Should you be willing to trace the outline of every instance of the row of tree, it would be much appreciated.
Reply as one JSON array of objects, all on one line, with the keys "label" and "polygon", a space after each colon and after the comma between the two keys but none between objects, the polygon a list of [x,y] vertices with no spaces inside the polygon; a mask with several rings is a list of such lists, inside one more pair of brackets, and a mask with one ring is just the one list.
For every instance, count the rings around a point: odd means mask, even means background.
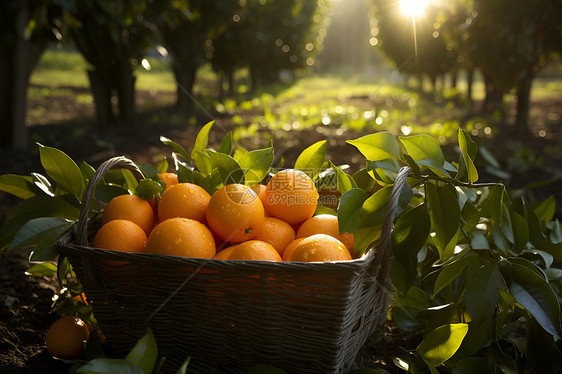
[{"label": "row of tree", "polygon": [[528,130],[528,123],[531,84],[538,72],[551,60],[560,56],[562,52],[562,0],[452,0],[445,2],[430,2],[423,16],[412,19],[402,15],[395,0],[370,0],[373,7],[373,33],[385,53],[402,72],[420,77],[426,75],[434,82],[440,75],[449,74],[455,76],[461,70],[467,71],[470,99],[470,89],[474,71],[478,69],[484,77],[486,90],[484,108],[491,111],[500,106],[506,93],[515,90],[517,98],[516,129],[524,136]]},{"label": "row of tree", "polygon": [[[190,112],[193,104],[193,89],[197,69],[210,61],[216,72],[231,85],[235,68],[248,67],[253,88],[272,82],[282,70],[293,71],[310,65],[321,46],[325,16],[328,5],[325,0],[223,0],[219,1],[193,0],[21,0],[1,2],[0,9],[0,112],[7,119],[0,122],[0,146],[26,147],[25,112],[26,91],[30,75],[47,45],[51,41],[63,42],[72,40],[89,65],[88,74],[95,104],[97,123],[101,126],[133,123],[135,110],[135,69],[150,49],[161,45],[168,52],[177,84],[177,108],[184,112]],[[113,112],[112,97],[117,97],[118,111]]]}]

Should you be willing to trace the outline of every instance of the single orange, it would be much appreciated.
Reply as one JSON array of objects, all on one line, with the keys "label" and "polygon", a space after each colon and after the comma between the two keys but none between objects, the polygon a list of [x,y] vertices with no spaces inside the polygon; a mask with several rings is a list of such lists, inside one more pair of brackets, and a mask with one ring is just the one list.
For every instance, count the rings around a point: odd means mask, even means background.
[{"label": "single orange", "polygon": [[287,246],[283,256],[283,261],[316,262],[321,262],[342,261],[351,260],[352,258],[349,251],[345,245],[334,237],[324,234],[316,234],[311,236],[303,238],[299,238]]},{"label": "single orange", "polygon": [[310,218],[304,222],[302,224],[297,232],[296,237],[299,238],[307,237],[316,234],[327,234],[341,241],[348,249],[351,253],[353,251],[354,243],[354,238],[352,233],[339,233],[339,229],[338,220],[336,216],[329,214],[321,214]]},{"label": "single orange", "polygon": [[146,232],[138,225],[134,222],[122,219],[116,219],[108,222],[101,227],[97,232],[94,238],[94,247],[124,252],[144,252],[147,240]]},{"label": "single orange", "polygon": [[213,232],[221,239],[227,242],[233,243],[237,243],[252,239],[263,226],[264,216],[264,209],[260,200],[254,191],[250,187],[240,184],[228,184],[215,192],[212,196],[208,205],[206,217],[207,223]]},{"label": "single orange", "polygon": [[102,224],[105,224],[112,220],[121,219],[132,221],[141,227],[148,236],[153,226],[154,218],[154,213],[149,202],[138,196],[125,194],[113,198],[106,206],[102,214]]},{"label": "single orange", "polygon": [[186,257],[205,258],[214,258],[216,251],[215,242],[211,231],[203,224],[196,220],[186,218],[174,217],[163,221],[155,227],[147,239],[146,250],[147,253],[161,254]]},{"label": "single orange", "polygon": [[206,211],[211,197],[207,191],[200,186],[190,183],[180,183],[172,186],[163,193],[158,205],[158,216],[159,220],[163,221],[169,218],[180,217],[193,219],[203,223],[206,221]]},{"label": "single orange", "polygon": [[52,324],[48,330],[46,336],[46,347],[48,352],[54,356],[63,359],[74,359],[82,357],[85,349],[84,342],[88,340],[90,333],[88,327],[80,318],[72,316],[66,316],[59,319]]},{"label": "single orange", "polygon": [[227,260],[230,255],[232,252],[235,246],[229,246],[217,252],[214,258],[215,259],[223,260]]},{"label": "single orange", "polygon": [[286,222],[280,219],[273,217],[265,217],[263,226],[258,232],[254,239],[266,242],[272,245],[282,257],[284,251],[288,244],[295,240],[296,236],[295,232],[291,226]]},{"label": "single orange", "polygon": [[279,172],[272,177],[268,183],[264,195],[264,207],[270,216],[282,219],[292,225],[300,224],[313,215],[317,207],[319,194],[313,182],[304,172],[293,169],[286,169]]},{"label": "single orange", "polygon": [[249,240],[228,248],[231,252],[225,257],[229,260],[249,260],[272,261],[282,261],[282,258],[271,244],[258,240]]},{"label": "single orange", "polygon": [[172,186],[178,184],[178,175],[174,173],[169,172],[165,172],[163,173],[159,173],[158,176],[165,184],[166,185],[166,189],[168,189]]}]

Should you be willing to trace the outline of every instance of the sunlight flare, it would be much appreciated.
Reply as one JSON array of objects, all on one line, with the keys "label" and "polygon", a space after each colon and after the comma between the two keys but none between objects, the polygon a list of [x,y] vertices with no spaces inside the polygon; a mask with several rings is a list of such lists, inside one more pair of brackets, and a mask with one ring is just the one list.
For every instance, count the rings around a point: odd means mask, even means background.
[{"label": "sunlight flare", "polygon": [[400,0],[400,10],[403,15],[411,17],[418,17],[423,15],[426,7],[429,5],[429,0]]}]

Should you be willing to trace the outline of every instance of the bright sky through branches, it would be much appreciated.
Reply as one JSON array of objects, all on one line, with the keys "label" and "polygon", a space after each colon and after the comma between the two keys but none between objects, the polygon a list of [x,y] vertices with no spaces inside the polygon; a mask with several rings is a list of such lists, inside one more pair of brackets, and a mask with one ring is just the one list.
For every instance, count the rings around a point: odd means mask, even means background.
[{"label": "bright sky through branches", "polygon": [[411,17],[418,17],[424,14],[425,9],[429,4],[429,0],[400,0],[400,10],[403,15]]}]

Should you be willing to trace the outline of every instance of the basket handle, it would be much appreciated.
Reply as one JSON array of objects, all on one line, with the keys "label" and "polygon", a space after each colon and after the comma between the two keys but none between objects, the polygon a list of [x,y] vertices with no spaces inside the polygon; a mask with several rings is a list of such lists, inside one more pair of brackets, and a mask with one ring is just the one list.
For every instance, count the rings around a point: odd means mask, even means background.
[{"label": "basket handle", "polygon": [[121,168],[130,170],[138,181],[144,178],[144,175],[134,162],[127,158],[122,156],[118,156],[107,160],[101,164],[91,177],[86,188],[82,201],[80,213],[76,228],[77,245],[88,246],[87,227],[89,212],[89,205],[97,184],[108,171],[113,168]]},{"label": "basket handle", "polygon": [[378,272],[378,277],[379,281],[384,281],[388,272],[390,265],[392,256],[391,239],[393,223],[399,202],[400,194],[405,183],[412,170],[409,166],[405,166],[400,169],[398,173],[391,191],[387,206],[387,210],[382,228],[381,238],[379,244],[380,253],[375,258],[376,265],[380,264],[381,268],[377,270],[378,266],[374,266],[373,270]]}]

